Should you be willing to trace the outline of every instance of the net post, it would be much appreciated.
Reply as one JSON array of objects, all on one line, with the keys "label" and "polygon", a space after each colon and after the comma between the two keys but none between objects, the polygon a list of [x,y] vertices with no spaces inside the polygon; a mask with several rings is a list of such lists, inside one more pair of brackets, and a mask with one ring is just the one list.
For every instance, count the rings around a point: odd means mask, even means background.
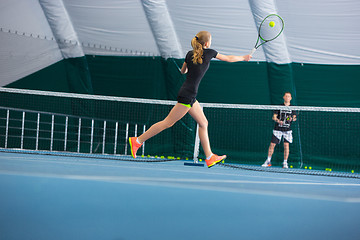
[{"label": "net post", "polygon": [[[145,142],[143,142],[142,149],[142,155],[145,155]],[[146,125],[143,125],[143,133],[147,132],[146,131]]]},{"label": "net post", "polygon": [[10,114],[8,109],[7,111],[6,126],[5,141],[5,146],[3,147],[7,148],[8,143],[8,139],[9,125],[9,120]]},{"label": "net post", "polygon": [[198,163],[199,146],[200,145],[199,130],[199,126],[197,123],[196,129],[196,133],[194,146],[194,150],[193,159],[194,163]]},{"label": "net post", "polygon": [[93,150],[93,143],[94,129],[94,119],[92,119],[91,126],[91,133],[90,148],[90,154],[92,154]]},{"label": "net post", "polygon": [[21,140],[21,147],[19,148],[23,149],[24,134],[24,130],[25,118],[25,112],[23,112],[22,117],[22,125]]},{"label": "net post", "polygon": [[103,140],[102,144],[103,144],[102,150],[102,154],[106,153],[105,152],[105,144],[106,130],[106,121],[104,121],[104,127],[103,136]]},{"label": "net post", "polygon": [[78,131],[78,144],[77,151],[79,154],[80,150],[80,141],[81,137],[80,139],[81,129],[81,118],[79,118]]},{"label": "net post", "polygon": [[115,132],[114,147],[114,155],[116,155],[117,145],[118,131],[118,122],[116,122],[115,127]]},{"label": "net post", "polygon": [[54,115],[52,115],[51,130],[51,138],[50,142],[51,140],[50,145],[50,151],[54,150],[53,149],[53,142],[54,128]]},{"label": "net post", "polygon": [[39,134],[40,128],[39,130],[40,118],[40,113],[38,113],[37,116],[37,122],[36,137],[36,143],[35,150],[38,150],[39,138]]},{"label": "net post", "polygon": [[123,154],[127,155],[127,145],[128,135],[129,127],[129,123],[126,124],[125,140],[125,153]]},{"label": "net post", "polygon": [[66,151],[67,147],[67,142],[68,128],[68,116],[66,116],[65,122],[65,126],[64,141],[64,151]]},{"label": "net post", "polygon": [[[197,164],[198,162],[199,149],[200,145],[199,130],[199,124],[197,124],[196,129],[196,133],[194,147],[194,153],[193,158],[194,164]],[[203,106],[204,105],[200,104],[201,109],[203,110]]]}]

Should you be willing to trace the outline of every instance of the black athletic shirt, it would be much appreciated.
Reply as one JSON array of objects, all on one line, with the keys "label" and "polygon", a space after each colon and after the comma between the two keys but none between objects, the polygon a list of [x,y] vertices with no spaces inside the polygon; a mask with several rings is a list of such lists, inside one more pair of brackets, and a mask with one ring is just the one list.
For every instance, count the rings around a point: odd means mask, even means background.
[{"label": "black athletic shirt", "polygon": [[[291,129],[291,127],[292,121],[287,120],[287,118],[291,116],[291,118],[292,118],[297,115],[296,111],[292,110],[276,110],[272,113],[275,114],[277,114],[277,118],[281,121],[284,121],[284,124],[282,125],[278,124],[280,123],[275,123],[274,130],[283,131],[290,131]],[[283,104],[284,106],[286,105],[284,104]]]},{"label": "black athletic shirt", "polygon": [[210,61],[211,59],[216,57],[218,53],[218,52],[212,49],[204,49],[202,59],[203,57],[203,63],[201,64],[195,64],[192,62],[193,56],[193,51],[189,51],[186,56],[185,58],[185,62],[187,63],[188,72],[187,73],[186,79],[179,91],[178,96],[189,98],[195,98],[197,94],[199,85],[202,79],[209,67]]}]

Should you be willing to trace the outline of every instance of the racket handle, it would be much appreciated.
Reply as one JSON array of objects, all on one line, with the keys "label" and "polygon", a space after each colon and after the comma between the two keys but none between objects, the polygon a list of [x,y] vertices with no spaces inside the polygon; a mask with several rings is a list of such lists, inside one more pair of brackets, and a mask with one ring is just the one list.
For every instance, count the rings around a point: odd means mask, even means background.
[{"label": "racket handle", "polygon": [[249,55],[253,55],[256,50],[256,48],[253,48],[249,54]]}]

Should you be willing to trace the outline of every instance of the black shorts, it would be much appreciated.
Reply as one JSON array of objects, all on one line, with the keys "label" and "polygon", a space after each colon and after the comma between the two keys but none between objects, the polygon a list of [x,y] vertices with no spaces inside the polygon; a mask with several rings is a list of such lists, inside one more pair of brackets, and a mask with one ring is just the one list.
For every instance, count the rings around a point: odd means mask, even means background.
[{"label": "black shorts", "polygon": [[194,97],[188,97],[178,96],[177,99],[178,103],[185,105],[190,105],[191,108],[196,101],[196,98]]}]

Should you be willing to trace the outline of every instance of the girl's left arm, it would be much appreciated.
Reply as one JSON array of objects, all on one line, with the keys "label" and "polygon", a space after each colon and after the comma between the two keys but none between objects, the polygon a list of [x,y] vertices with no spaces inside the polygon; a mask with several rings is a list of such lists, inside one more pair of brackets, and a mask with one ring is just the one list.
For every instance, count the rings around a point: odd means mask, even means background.
[{"label": "girl's left arm", "polygon": [[187,64],[188,63],[184,62],[182,67],[181,70],[181,74],[186,74],[188,71]]}]

